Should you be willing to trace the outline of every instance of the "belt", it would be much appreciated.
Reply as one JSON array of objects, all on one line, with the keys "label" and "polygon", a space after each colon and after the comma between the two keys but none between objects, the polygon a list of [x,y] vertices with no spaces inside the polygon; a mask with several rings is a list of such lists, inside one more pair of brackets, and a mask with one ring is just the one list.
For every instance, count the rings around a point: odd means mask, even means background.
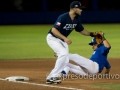
[{"label": "belt", "polygon": [[52,33],[48,33],[50,34],[54,37],[59,39],[63,41],[64,43],[64,40],[57,37]]}]

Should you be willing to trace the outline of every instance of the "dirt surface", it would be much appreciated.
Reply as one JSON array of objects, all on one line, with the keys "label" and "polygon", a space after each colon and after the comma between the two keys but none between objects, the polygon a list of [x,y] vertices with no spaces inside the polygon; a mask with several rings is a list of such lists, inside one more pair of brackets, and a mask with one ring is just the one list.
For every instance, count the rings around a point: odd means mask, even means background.
[{"label": "dirt surface", "polygon": [[[105,78],[104,77],[100,78],[100,77],[96,79],[93,80],[93,78],[84,78],[76,77],[78,78],[72,77],[68,77],[64,81],[62,77],[62,83],[60,84],[51,84],[54,86],[58,86],[56,87],[51,87],[51,85],[47,86],[44,85],[49,85],[45,83],[46,81],[46,76],[53,68],[56,60],[54,59],[50,59],[26,60],[0,60],[0,89],[3,90],[67,90],[65,89],[72,90],[69,88],[74,88],[88,90],[108,90],[108,89],[95,86],[92,85],[99,83],[97,84],[110,83],[120,83],[120,70],[119,72],[120,65],[119,61],[120,59],[118,59],[112,58],[114,59],[109,59],[109,63],[110,62],[112,67],[111,70],[111,75],[115,75],[113,77]],[[29,83],[26,83],[12,82],[4,80],[1,79],[6,79],[4,78],[12,76],[24,76],[29,78],[31,80],[29,81],[25,81]],[[103,71],[104,73],[104,70]]]}]

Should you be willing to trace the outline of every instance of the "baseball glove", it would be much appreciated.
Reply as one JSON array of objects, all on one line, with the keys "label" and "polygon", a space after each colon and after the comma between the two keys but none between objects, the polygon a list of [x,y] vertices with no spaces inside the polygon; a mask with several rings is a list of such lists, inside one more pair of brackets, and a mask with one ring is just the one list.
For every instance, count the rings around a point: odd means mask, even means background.
[{"label": "baseball glove", "polygon": [[95,32],[96,34],[95,33],[95,37],[97,44],[98,44],[102,43],[104,39],[104,33],[101,31]]}]

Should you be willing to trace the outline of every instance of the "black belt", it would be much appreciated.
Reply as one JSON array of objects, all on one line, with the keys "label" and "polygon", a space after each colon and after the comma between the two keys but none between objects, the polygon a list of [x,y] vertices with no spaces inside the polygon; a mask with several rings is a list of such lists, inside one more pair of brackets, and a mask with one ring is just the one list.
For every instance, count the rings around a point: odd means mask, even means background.
[{"label": "black belt", "polygon": [[48,33],[50,34],[54,37],[59,39],[63,41],[64,43],[64,40],[57,37],[52,33]]}]

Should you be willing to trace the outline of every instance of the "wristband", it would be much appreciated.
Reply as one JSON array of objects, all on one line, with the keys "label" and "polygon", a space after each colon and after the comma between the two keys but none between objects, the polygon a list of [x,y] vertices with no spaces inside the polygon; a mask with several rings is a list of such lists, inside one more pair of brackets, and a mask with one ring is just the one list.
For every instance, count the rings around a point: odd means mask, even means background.
[{"label": "wristband", "polygon": [[90,36],[93,37],[94,37],[94,36],[93,32],[90,32]]}]

